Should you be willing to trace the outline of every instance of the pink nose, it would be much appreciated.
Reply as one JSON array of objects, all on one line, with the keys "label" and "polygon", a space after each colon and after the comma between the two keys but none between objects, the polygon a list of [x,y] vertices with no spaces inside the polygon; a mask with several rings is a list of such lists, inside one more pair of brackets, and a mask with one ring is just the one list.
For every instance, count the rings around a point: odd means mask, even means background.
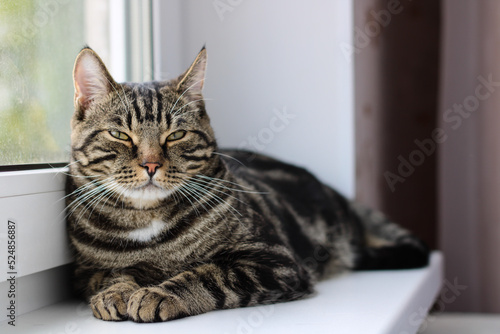
[{"label": "pink nose", "polygon": [[146,169],[149,176],[151,177],[155,174],[157,169],[162,166],[160,165],[162,164],[155,162],[147,162],[140,165]]}]

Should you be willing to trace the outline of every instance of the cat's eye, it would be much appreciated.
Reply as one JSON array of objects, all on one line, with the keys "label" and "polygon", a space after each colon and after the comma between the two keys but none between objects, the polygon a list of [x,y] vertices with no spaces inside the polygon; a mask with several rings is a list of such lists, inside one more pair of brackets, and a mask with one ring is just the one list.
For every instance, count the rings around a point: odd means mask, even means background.
[{"label": "cat's eye", "polygon": [[167,137],[167,141],[173,141],[178,140],[184,137],[186,133],[187,132],[183,130],[179,130],[179,131],[174,132]]},{"label": "cat's eye", "polygon": [[109,130],[110,135],[114,137],[115,138],[126,141],[129,141],[130,139],[130,137],[126,134],[122,132],[113,130],[111,130],[110,132]]}]

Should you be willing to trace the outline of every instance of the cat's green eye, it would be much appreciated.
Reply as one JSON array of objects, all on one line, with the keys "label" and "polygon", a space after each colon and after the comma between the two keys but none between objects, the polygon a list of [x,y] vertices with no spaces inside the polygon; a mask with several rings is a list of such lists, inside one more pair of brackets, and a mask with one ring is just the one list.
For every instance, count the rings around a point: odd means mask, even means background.
[{"label": "cat's green eye", "polygon": [[109,131],[110,135],[114,137],[115,138],[126,141],[129,141],[130,139],[130,137],[126,134],[125,133],[113,130]]},{"label": "cat's green eye", "polygon": [[186,133],[187,132],[183,130],[179,130],[171,134],[167,137],[167,141],[173,141],[178,140],[184,137]]}]

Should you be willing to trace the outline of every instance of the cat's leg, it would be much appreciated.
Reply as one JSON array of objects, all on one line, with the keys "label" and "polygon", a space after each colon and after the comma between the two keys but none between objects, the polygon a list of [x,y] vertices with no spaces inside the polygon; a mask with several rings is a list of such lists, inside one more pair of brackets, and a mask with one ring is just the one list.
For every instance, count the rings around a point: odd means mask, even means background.
[{"label": "cat's leg", "polygon": [[299,299],[312,293],[312,286],[309,276],[297,266],[293,268],[275,262],[272,267],[256,263],[240,264],[242,263],[223,264],[211,263],[201,265],[193,269],[182,273],[157,286],[140,288],[132,294],[129,300],[127,311],[130,318],[137,322],[152,322],[165,321],[203,313],[218,309],[225,309]]},{"label": "cat's leg", "polygon": [[130,297],[139,287],[133,276],[125,273],[110,271],[112,272],[98,272],[93,274],[88,281],[87,292],[87,297],[94,316],[99,319],[110,321],[120,321],[128,319],[127,306]]}]

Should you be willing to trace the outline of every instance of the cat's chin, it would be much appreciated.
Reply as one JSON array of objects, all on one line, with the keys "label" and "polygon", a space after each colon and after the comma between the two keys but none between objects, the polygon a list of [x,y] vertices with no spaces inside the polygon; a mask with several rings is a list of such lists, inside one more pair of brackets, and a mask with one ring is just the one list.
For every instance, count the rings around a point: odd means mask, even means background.
[{"label": "cat's chin", "polygon": [[123,191],[123,197],[126,198],[131,205],[139,209],[145,209],[152,208],[158,206],[160,202],[168,198],[175,190],[167,190],[159,187],[152,184],[148,184],[148,185],[133,189],[128,189]]}]

